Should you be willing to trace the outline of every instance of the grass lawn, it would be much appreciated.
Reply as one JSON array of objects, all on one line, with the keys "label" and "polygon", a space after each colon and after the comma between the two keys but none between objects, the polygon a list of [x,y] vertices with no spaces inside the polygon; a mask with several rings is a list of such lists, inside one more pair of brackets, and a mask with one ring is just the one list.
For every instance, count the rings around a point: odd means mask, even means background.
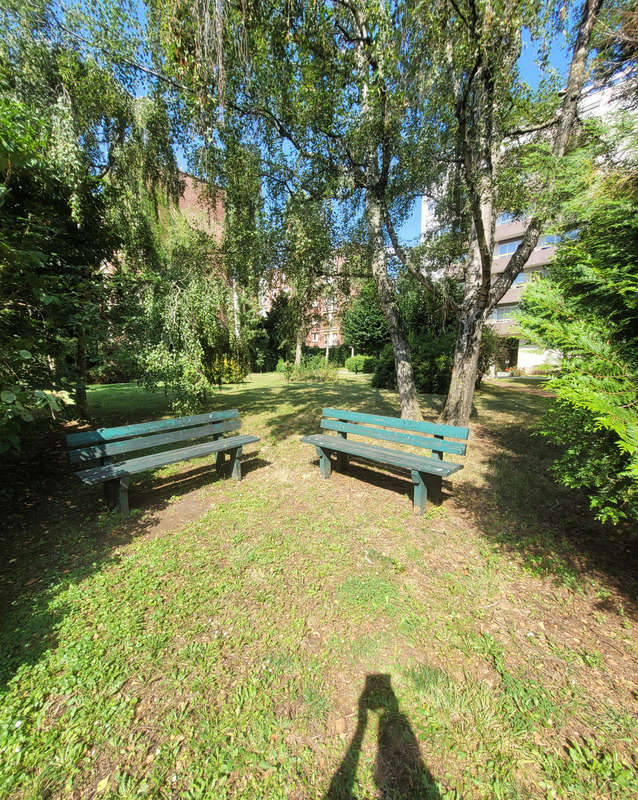
[{"label": "grass lawn", "polygon": [[[580,495],[555,487],[548,474],[553,451],[530,432],[547,399],[536,385],[488,383],[478,396],[464,469],[444,484],[443,502],[421,518],[413,516],[409,478],[356,464],[322,482],[313,449],[298,440],[317,429],[322,405],[397,415],[397,395],[370,388],[368,376],[344,376],[335,384],[288,384],[271,373],[219,392],[211,408],[239,407],[244,431],[262,437],[244,453],[244,480],[238,484],[215,475],[214,456],[139,476],[130,489],[132,515],[123,521],[102,506],[101,489],[83,487],[67,468],[60,432],[31,456],[32,490],[27,502],[4,514],[0,640],[0,798],[244,798],[433,800],[459,798],[626,798],[638,796],[636,765],[637,725],[636,546],[592,522]],[[90,389],[91,414],[100,426],[152,419],[168,413],[166,399],[125,384]],[[441,398],[424,397],[424,414],[434,419]]]}]

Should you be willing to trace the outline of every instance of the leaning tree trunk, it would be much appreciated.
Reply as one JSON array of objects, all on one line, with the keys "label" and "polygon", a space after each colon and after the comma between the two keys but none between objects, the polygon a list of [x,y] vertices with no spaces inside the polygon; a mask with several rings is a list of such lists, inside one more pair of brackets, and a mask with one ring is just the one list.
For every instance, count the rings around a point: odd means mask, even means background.
[{"label": "leaning tree trunk", "polygon": [[372,248],[372,271],[377,288],[381,306],[388,325],[393,351],[402,418],[417,420],[422,420],[411,361],[411,355],[400,312],[397,304],[395,287],[387,272],[385,246],[382,231],[382,212],[378,200],[368,190],[366,200],[366,207],[369,237]]},{"label": "leaning tree trunk", "polygon": [[478,369],[478,363],[482,333],[484,325],[484,314],[476,305],[461,316],[455,347],[453,368],[450,385],[445,405],[441,417],[445,423],[460,425],[467,425],[471,414],[474,392]]},{"label": "leaning tree trunk", "polygon": [[[489,302],[489,284],[483,268],[478,238],[476,234],[476,226],[472,226],[469,253],[464,274],[466,295],[460,310],[452,373],[447,397],[441,416],[442,421],[455,425],[466,426],[470,418],[478,369],[478,364],[481,341]],[[487,218],[491,213],[491,203],[481,203],[481,212]]]},{"label": "leaning tree trunk", "polygon": [[[495,276],[492,272],[494,210],[493,206],[494,162],[502,142],[493,139],[493,105],[485,106],[489,112],[486,133],[478,152],[472,151],[472,143],[468,133],[476,124],[476,119],[461,113],[465,107],[466,94],[457,104],[461,148],[471,202],[475,240],[471,244],[468,265],[465,273],[466,299],[462,307],[449,394],[441,416],[444,421],[466,426],[470,416],[477,372],[481,335],[487,315],[503,297],[535,248],[543,227],[547,221],[546,215],[532,217],[515,252],[503,272]],[[560,160],[565,154],[578,110],[578,106],[587,72],[587,59],[590,51],[591,37],[603,0],[584,0],[566,88],[564,93],[552,147],[553,156]],[[490,90],[493,91],[493,76],[486,73]],[[475,183],[474,166],[479,166],[479,179]],[[551,185],[546,183],[542,191],[550,191]]]}]

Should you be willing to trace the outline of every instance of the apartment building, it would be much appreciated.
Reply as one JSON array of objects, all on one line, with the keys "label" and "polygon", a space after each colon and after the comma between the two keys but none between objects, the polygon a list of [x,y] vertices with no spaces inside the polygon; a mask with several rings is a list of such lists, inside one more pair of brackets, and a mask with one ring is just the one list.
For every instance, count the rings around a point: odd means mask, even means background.
[{"label": "apartment building", "polygon": [[[338,346],[343,343],[341,323],[345,307],[356,291],[352,287],[349,295],[340,290],[336,277],[324,277],[321,293],[306,310],[306,324],[307,332],[304,344],[309,347],[329,348]],[[276,297],[283,293],[289,295],[292,291],[283,272],[279,270],[273,270],[267,278],[263,278],[260,284],[259,299],[260,314],[264,317],[268,314]],[[334,263],[337,271],[343,266],[344,260],[342,256],[336,256]]]},{"label": "apartment building", "polygon": [[[520,339],[518,335],[515,318],[523,292],[529,283],[547,275],[547,266],[553,260],[559,239],[557,235],[547,234],[541,236],[536,247],[521,272],[488,318],[488,323],[499,336],[508,339],[508,365],[528,369],[547,363],[554,363],[558,358],[558,353],[539,349],[530,343]],[[526,228],[527,220],[517,220],[506,214],[502,214],[498,219],[495,231],[495,247],[493,269],[495,275],[503,271],[519,244]]]}]

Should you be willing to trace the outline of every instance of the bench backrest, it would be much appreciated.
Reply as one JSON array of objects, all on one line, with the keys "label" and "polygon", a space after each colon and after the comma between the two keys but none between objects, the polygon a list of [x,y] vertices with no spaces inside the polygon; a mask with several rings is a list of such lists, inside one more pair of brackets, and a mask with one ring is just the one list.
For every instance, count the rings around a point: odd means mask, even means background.
[{"label": "bench backrest", "polygon": [[321,427],[327,430],[335,431],[341,435],[353,434],[396,443],[419,447],[432,451],[433,456],[443,459],[443,452],[465,456],[466,444],[461,441],[451,441],[444,437],[450,437],[454,439],[467,440],[469,435],[469,428],[369,414],[337,409],[325,408],[322,413]]},{"label": "bench backrest", "polygon": [[96,430],[66,435],[66,440],[71,463],[85,462],[163,446],[173,443],[212,437],[217,438],[224,433],[239,429],[241,425],[238,409],[232,409],[190,416]]}]

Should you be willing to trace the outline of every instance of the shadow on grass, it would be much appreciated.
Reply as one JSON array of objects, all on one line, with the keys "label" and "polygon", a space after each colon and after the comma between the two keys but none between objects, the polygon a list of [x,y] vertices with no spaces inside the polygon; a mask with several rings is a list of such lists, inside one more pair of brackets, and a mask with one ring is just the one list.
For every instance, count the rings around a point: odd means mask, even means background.
[{"label": "shadow on grass", "polygon": [[[23,666],[36,664],[44,653],[57,645],[56,629],[71,610],[69,605],[60,599],[66,590],[109,565],[118,563],[121,557],[119,548],[158,527],[163,513],[176,497],[223,482],[235,483],[229,476],[230,460],[226,461],[221,476],[217,475],[214,461],[164,478],[144,477],[130,486],[132,506],[142,511],[125,518],[107,508],[102,499],[102,486],[84,488],[67,468],[62,470],[48,500],[37,504],[28,515],[5,518],[7,524],[0,532],[0,551],[4,554],[0,572],[0,691]],[[242,461],[242,477],[271,463],[258,457],[256,452],[246,453]],[[214,497],[206,497],[207,502],[214,502]]]},{"label": "shadow on grass", "polygon": [[[412,507],[414,494],[414,484],[405,470],[356,457],[351,456],[348,464],[344,470],[339,469],[337,459],[333,456],[331,460],[333,474],[339,474],[357,481],[398,494],[407,496]],[[428,510],[432,505],[439,506],[450,496],[450,492],[445,490],[445,480],[439,490],[436,476],[431,476],[431,481],[426,476],[427,490],[427,504]],[[310,463],[317,469],[317,476],[319,480],[319,467],[320,463],[318,458],[312,458]],[[352,490],[356,491],[356,485],[353,483]],[[365,487],[361,487],[361,491],[365,491]]]},{"label": "shadow on grass", "polygon": [[[242,418],[247,415],[267,415],[265,422],[271,436],[277,441],[296,435],[301,435],[318,430],[322,407],[336,407],[395,416],[401,414],[395,394],[371,387],[368,375],[364,380],[348,379],[331,382],[287,382],[281,375],[259,374],[244,383],[225,386],[213,395],[204,410],[238,409]],[[90,412],[93,423],[87,429],[134,423],[175,415],[170,412],[170,398],[160,392],[155,393],[147,392],[134,384],[110,384],[91,387],[89,391]],[[242,427],[245,432],[252,432],[245,422]],[[64,433],[75,432],[75,427],[69,427]]]},{"label": "shadow on grass", "polygon": [[396,800],[440,800],[440,795],[433,777],[423,762],[418,743],[407,716],[400,711],[398,701],[392,688],[390,674],[368,674],[358,704],[357,727],[341,764],[335,773],[323,800],[352,800],[360,794],[355,792],[355,781],[363,740],[371,711],[379,715],[374,779],[381,797]]},{"label": "shadow on grass", "polygon": [[561,584],[578,588],[584,578],[594,578],[602,584],[599,594],[602,606],[609,605],[606,589],[613,588],[622,599],[623,611],[638,612],[638,542],[629,530],[604,526],[593,519],[587,500],[580,492],[555,484],[550,469],[558,453],[553,446],[521,424],[502,424],[497,427],[485,427],[480,431],[494,455],[485,461],[488,488],[459,483],[455,486],[456,501],[473,513],[483,534],[501,547],[517,553],[526,567],[536,574],[553,578]]}]

